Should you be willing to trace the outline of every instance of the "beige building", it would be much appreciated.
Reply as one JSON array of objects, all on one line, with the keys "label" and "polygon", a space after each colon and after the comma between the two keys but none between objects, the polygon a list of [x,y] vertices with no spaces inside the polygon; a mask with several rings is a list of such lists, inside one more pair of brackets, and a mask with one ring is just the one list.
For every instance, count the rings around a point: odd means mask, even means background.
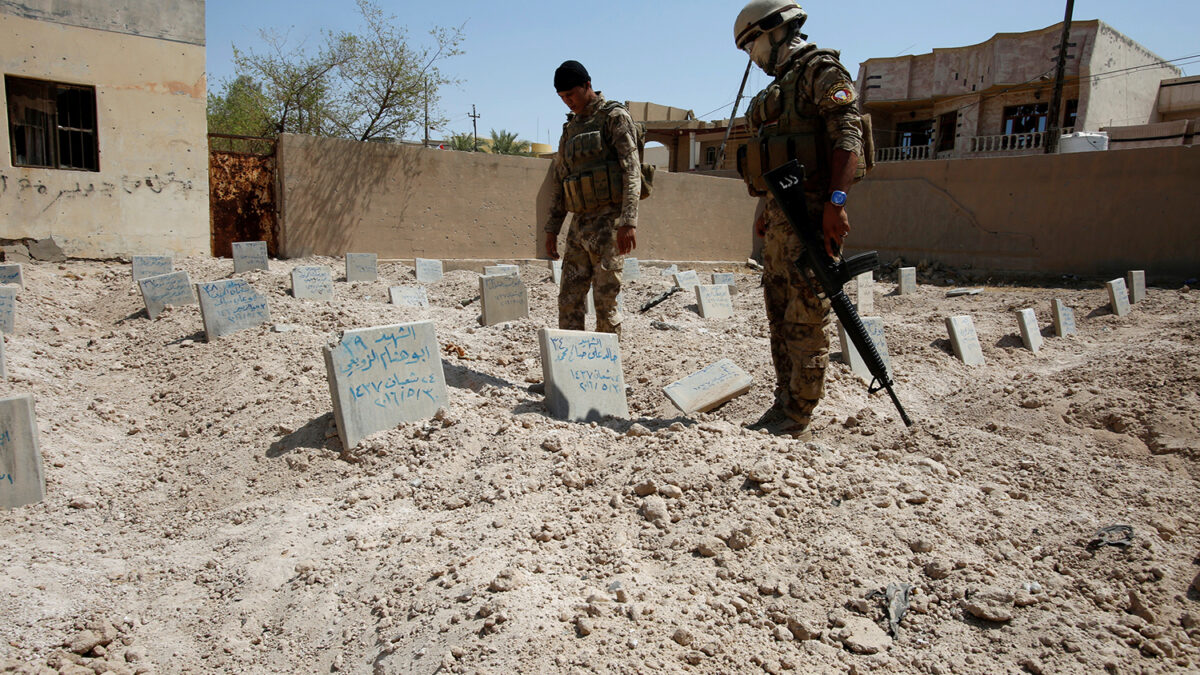
[{"label": "beige building", "polygon": [[[878,161],[1043,153],[1062,23],[1035,31],[998,34],[981,44],[936,50],[923,55],[870,59],[860,65],[858,84],[864,111],[872,114]],[[1161,82],[1180,76],[1180,70],[1099,20],[1073,22],[1070,31],[1063,98],[1058,124],[1065,131],[1096,131],[1109,127],[1146,124],[1157,120]]]},{"label": "beige building", "polygon": [[205,61],[205,8],[203,0],[105,0],[27,0],[0,3],[0,98],[5,102],[0,130],[0,240],[53,238],[69,256],[103,258],[136,254],[207,254],[210,250]]}]

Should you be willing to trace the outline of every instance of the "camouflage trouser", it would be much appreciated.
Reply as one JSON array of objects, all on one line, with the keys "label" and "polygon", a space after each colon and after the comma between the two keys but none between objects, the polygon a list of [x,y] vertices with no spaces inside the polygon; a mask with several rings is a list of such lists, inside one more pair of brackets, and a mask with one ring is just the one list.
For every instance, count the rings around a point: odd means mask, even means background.
[{"label": "camouflage trouser", "polygon": [[[775,394],[776,400],[787,414],[797,421],[808,422],[824,391],[825,371],[829,361],[829,345],[826,329],[830,322],[830,302],[817,297],[815,291],[818,281],[798,269],[793,262],[802,255],[803,245],[773,200],[769,200],[765,215],[767,230],[763,247],[764,265],[763,283],[766,312],[770,329],[771,353],[777,376]],[[820,195],[809,195],[807,202],[821,206],[809,212],[810,222],[821,223],[823,199]]]},{"label": "camouflage trouser", "polygon": [[594,212],[575,215],[568,234],[562,269],[562,281],[559,296],[559,329],[585,330],[586,295],[592,287],[597,318],[596,331],[620,334],[621,317],[616,298],[621,289],[623,258],[618,252],[616,239],[617,221],[620,214],[619,206],[610,206]]}]

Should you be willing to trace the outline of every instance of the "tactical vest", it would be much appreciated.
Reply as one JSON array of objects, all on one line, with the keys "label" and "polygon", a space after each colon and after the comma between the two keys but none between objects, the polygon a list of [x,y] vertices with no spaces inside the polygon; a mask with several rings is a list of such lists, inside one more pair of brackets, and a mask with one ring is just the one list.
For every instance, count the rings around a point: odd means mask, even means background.
[{"label": "tactical vest", "polygon": [[[584,122],[577,122],[573,119],[564,124],[564,130],[574,131],[561,149],[563,161],[568,173],[562,184],[566,210],[573,213],[585,213],[597,210],[605,206],[621,204],[624,190],[624,180],[616,149],[611,140],[606,137],[605,129],[609,113],[616,107],[625,107],[618,101],[605,101],[593,115]],[[654,167],[643,164],[641,172],[642,184],[640,199],[645,199],[650,193]],[[636,140],[640,163],[644,145],[644,131],[641,125],[635,124]]]},{"label": "tactical vest", "polygon": [[794,158],[805,167],[805,187],[807,191],[822,192],[827,190],[831,179],[830,170],[833,147],[816,101],[811,98],[811,92],[801,89],[799,81],[816,59],[826,54],[838,58],[838,52],[826,49],[815,49],[799,58],[782,78],[778,79],[752,99],[747,110],[747,118],[752,138],[737,152],[737,170],[755,195],[766,195],[768,190],[762,174]]}]

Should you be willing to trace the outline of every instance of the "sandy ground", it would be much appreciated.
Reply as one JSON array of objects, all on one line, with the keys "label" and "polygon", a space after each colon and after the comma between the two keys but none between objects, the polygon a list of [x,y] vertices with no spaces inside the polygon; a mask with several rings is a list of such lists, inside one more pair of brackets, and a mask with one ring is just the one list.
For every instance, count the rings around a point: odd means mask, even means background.
[{"label": "sandy ground", "polygon": [[[415,282],[409,266],[385,264],[379,283],[337,284],[335,303],[297,301],[289,295],[289,269],[300,264],[328,264],[342,278],[340,259],[271,261],[272,270],[241,275],[271,300],[272,323],[206,343],[197,306],[173,308],[149,321],[126,264],[93,262],[27,265],[16,334],[6,337],[9,376],[2,393],[34,393],[47,479],[46,501],[0,514],[0,656],[10,669],[31,672],[671,672],[996,673],[1195,672],[1200,666],[1200,470],[1200,293],[1155,287],[1127,318],[1112,315],[1101,283],[1081,288],[987,287],[981,295],[947,299],[944,285],[923,284],[915,296],[895,296],[890,281],[876,284],[899,394],[917,424],[906,431],[884,395],[874,395],[840,362],[832,364],[813,442],[782,440],[741,429],[768,405],[773,378],[757,276],[739,267],[734,319],[705,321],[681,294],[646,314],[628,313],[622,351],[633,419],[571,425],[546,416],[535,331],[555,318],[555,289],[543,264],[522,266],[533,309],[530,319],[486,328],[477,324],[476,274],[457,270],[428,288],[433,308],[411,309],[386,304],[388,286]],[[381,432],[346,452],[336,436],[321,349],[343,330],[423,319],[436,321],[451,398],[440,418]],[[751,392],[710,413],[683,416],[666,400],[661,387],[724,356],[756,377]],[[952,357],[943,319],[953,313],[973,316],[988,364],[970,369]],[[1047,339],[1039,355],[1022,348],[1014,310],[1034,307]],[[646,265],[625,296],[631,310],[670,285]],[[199,258],[176,261],[196,282],[230,277],[232,262]],[[1048,307],[1056,296],[1075,308],[1080,333],[1053,338]],[[880,590],[911,584],[907,611],[892,636]],[[1102,527],[1130,525],[1132,542],[1088,548]]]}]

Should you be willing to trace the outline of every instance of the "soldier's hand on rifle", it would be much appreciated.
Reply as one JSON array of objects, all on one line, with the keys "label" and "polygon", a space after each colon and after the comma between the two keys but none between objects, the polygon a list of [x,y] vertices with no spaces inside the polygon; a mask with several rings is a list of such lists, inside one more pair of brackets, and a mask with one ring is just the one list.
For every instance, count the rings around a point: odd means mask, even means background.
[{"label": "soldier's hand on rifle", "polygon": [[617,235],[618,254],[624,255],[633,251],[636,247],[636,227],[631,225],[625,225],[618,228]]},{"label": "soldier's hand on rifle", "polygon": [[836,259],[840,253],[844,240],[850,229],[848,217],[844,207],[840,207],[827,202],[824,207],[822,224],[826,251],[830,257]]},{"label": "soldier's hand on rifle", "polygon": [[545,250],[550,259],[554,260],[558,260],[560,256],[559,255],[557,245],[557,235],[553,233],[546,233]]}]

